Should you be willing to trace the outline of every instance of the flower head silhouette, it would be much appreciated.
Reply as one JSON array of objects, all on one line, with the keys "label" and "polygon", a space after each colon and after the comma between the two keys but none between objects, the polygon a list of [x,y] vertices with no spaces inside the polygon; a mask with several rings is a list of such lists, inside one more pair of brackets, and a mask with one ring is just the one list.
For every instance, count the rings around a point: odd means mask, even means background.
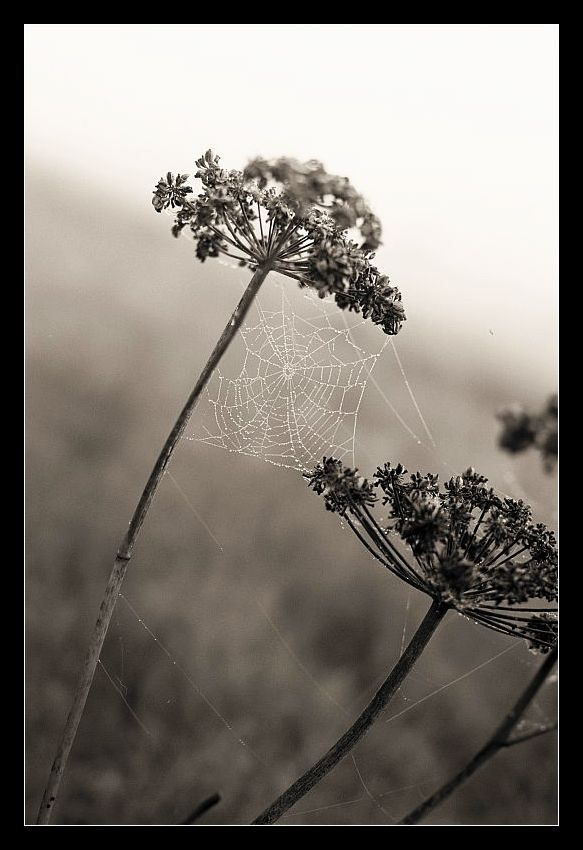
[{"label": "flower head silhouette", "polygon": [[[557,629],[556,611],[552,608],[522,606],[536,599],[555,603],[557,596],[557,552],[554,534],[543,525],[533,523],[531,508],[521,501],[499,497],[487,484],[487,479],[470,469],[441,486],[437,475],[416,473],[406,478],[407,469],[387,463],[376,469],[373,484],[334,458],[325,458],[307,477],[312,490],[324,497],[326,508],[341,515],[369,552],[393,573],[412,586],[479,623],[499,632],[524,637],[535,651],[546,652],[555,644]],[[384,522],[376,519],[371,508],[378,501],[389,510]],[[404,550],[393,541],[397,535],[406,544]]]},{"label": "flower head silhouette", "polygon": [[[346,178],[328,174],[317,160],[303,163],[287,158],[272,160],[254,159],[242,172],[220,168],[218,157],[210,149],[196,163],[198,170],[194,176],[202,182],[202,192],[191,199],[192,189],[185,184],[189,176],[168,174],[156,185],[152,202],[157,213],[170,208],[177,209],[173,232],[176,237],[188,227],[196,243],[196,253],[199,260],[226,255],[253,269],[267,267],[316,290],[320,298],[332,294],[340,308],[362,313],[390,335],[398,333],[405,318],[400,291],[372,263],[374,251],[381,244],[381,224],[362,197]],[[349,237],[350,230],[360,235],[360,244]]]},{"label": "flower head silhouette", "polygon": [[557,464],[558,450],[558,398],[555,394],[550,396],[542,410],[537,413],[525,410],[521,405],[513,405],[505,408],[498,413],[497,417],[502,424],[502,428],[499,438],[499,444],[501,448],[513,454],[521,452],[533,446],[540,452],[545,470],[550,473]]}]

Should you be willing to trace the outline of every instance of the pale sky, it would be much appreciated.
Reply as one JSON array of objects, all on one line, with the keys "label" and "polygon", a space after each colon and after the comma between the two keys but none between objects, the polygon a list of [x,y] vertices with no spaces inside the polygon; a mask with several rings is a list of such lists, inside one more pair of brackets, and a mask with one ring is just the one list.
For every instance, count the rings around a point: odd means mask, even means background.
[{"label": "pale sky", "polygon": [[329,170],[346,175],[364,193],[384,224],[384,245],[377,255],[378,264],[402,290],[409,314],[417,309],[439,323],[454,320],[471,334],[494,336],[497,351],[531,366],[548,384],[554,381],[556,337],[557,257],[558,27],[552,24],[481,25],[305,24],[26,24],[27,142],[30,162],[80,181],[119,201],[136,216],[152,216],[149,198],[153,185],[165,170],[194,172],[194,159],[209,146],[221,155],[225,167],[239,168],[252,155],[320,158]]}]

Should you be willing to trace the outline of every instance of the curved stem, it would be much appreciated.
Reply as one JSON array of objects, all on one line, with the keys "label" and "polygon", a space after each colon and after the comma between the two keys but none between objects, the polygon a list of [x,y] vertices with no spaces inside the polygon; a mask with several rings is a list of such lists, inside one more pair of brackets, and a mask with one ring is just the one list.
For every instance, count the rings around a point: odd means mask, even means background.
[{"label": "curved stem", "polygon": [[513,707],[485,745],[450,781],[446,783],[398,823],[402,825],[411,825],[419,823],[427,814],[439,805],[501,749],[532,737],[532,733],[516,740],[510,739],[511,733],[521,719],[524,713],[552,670],[557,659],[557,648],[555,647],[548,655]]},{"label": "curved stem", "polygon": [[366,734],[378,716],[386,707],[418,659],[449,608],[440,601],[434,601],[405,650],[381,687],[354,723],[328,751],[322,758],[307,771],[282,794],[257,818],[253,821],[253,825],[265,825],[274,823],[312,788],[322,780],[352,749]]},{"label": "curved stem", "polygon": [[270,264],[266,264],[255,271],[239,303],[233,313],[176,421],[160,453],[140,498],[122,542],[118,550],[101,605],[98,617],[75,690],[73,701],[57,750],[37,818],[37,824],[49,824],[69,755],[75,740],[95,671],[122,583],[137,539],[144,521],[172,455],[183,434],[200,396],[211,376],[241,325],[260,287],[271,269]]}]

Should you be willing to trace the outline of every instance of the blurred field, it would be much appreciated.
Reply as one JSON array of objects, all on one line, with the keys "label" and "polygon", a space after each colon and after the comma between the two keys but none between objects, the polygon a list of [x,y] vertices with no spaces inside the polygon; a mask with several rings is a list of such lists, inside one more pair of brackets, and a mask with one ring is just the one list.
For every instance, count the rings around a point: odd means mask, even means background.
[{"label": "blurred field", "polygon": [[[176,824],[201,798],[219,789],[224,799],[203,821],[207,824],[245,824],[336,739],[360,707],[398,654],[405,625],[411,630],[428,605],[376,566],[293,472],[185,441],[172,465],[173,475],[221,545],[220,549],[168,479],[164,482],[131,565],[123,594],[172,655],[174,666],[121,599],[102,659],[118,690],[99,669],[55,817],[61,824]],[[42,178],[33,169],[28,182],[28,473],[27,823],[33,820],[114,552],[159,447],[238,296],[246,272],[195,263],[189,244],[172,240],[166,218],[135,222],[124,209],[65,180]],[[372,461],[388,458],[446,473],[474,465],[504,491],[534,499],[540,519],[554,524],[554,481],[544,476],[535,456],[510,461],[495,449],[495,409],[512,400],[535,404],[555,388],[537,385],[519,359],[504,365],[489,354],[496,339],[468,340],[461,329],[434,329],[429,316],[411,317],[398,341],[399,352],[440,448],[432,455],[411,441],[371,386],[367,392],[358,429],[360,468],[372,472]],[[528,678],[536,660],[522,644],[388,724],[379,724],[356,750],[358,769],[383,809],[368,800],[350,758],[298,805],[282,824],[383,824],[400,817],[477,749]],[[433,824],[555,824],[555,740],[552,734],[503,753],[434,814]],[[389,712],[393,714],[513,645],[451,614]],[[402,378],[387,351],[374,374],[399,410],[415,422]],[[534,721],[554,715],[553,687],[548,687],[531,712]],[[201,692],[232,727],[233,733],[216,717]]]}]

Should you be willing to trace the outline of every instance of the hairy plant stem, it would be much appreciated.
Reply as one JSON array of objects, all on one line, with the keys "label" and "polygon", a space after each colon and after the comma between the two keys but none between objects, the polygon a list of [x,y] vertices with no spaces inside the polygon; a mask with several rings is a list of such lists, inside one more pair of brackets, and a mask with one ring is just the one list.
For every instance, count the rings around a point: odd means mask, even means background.
[{"label": "hairy plant stem", "polygon": [[176,421],[158,457],[129,524],[128,529],[118,550],[99,611],[98,617],[76,686],[72,705],[57,750],[37,818],[37,824],[44,825],[49,823],[70,752],[73,746],[111,618],[137,538],[172,455],[182,436],[203,390],[228,347],[236,335],[254,299],[271,268],[271,261],[266,261],[253,275],[239,303],[233,313]]},{"label": "hairy plant stem", "polygon": [[[515,704],[484,746],[458,773],[399,822],[402,825],[413,825],[419,823],[425,816],[449,797],[452,793],[500,750],[534,737],[533,733],[514,739],[510,738],[511,733],[521,719],[529,705],[551,672],[557,659],[557,648],[555,647],[548,655]],[[551,731],[555,726],[547,726],[544,731]]]},{"label": "hairy plant stem", "polygon": [[433,601],[429,609],[405,650],[383,684],[373,698],[354,723],[328,751],[325,755],[308,770],[284,792],[257,818],[253,821],[253,825],[266,825],[275,823],[289,809],[326,776],[353,748],[366,734],[378,716],[386,707],[420,656],[448,610],[448,606],[439,601]]}]

